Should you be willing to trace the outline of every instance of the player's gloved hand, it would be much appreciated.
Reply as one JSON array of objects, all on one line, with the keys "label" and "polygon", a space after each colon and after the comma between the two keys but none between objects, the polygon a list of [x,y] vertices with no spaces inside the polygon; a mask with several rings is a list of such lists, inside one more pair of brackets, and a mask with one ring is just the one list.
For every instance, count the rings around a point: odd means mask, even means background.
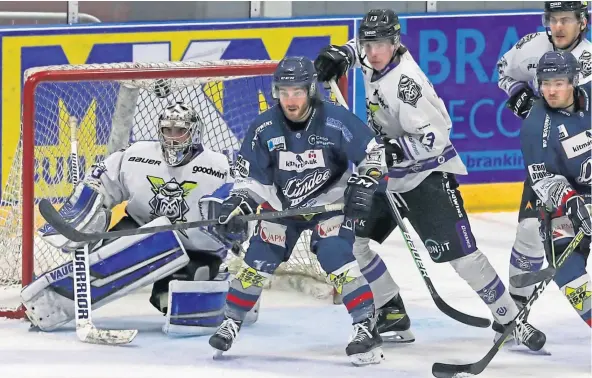
[{"label": "player's gloved hand", "polygon": [[344,213],[346,217],[356,219],[368,219],[370,216],[374,194],[379,186],[379,182],[375,179],[369,176],[363,175],[351,176],[348,180],[344,195]]},{"label": "player's gloved hand", "polygon": [[529,114],[534,102],[538,97],[534,93],[532,89],[527,85],[519,90],[507,100],[506,105],[515,115],[522,119],[526,119]]},{"label": "player's gloved hand", "polygon": [[388,167],[392,167],[395,164],[401,163],[404,159],[404,153],[402,148],[399,143],[396,139],[387,138],[383,138],[385,148],[386,162]]},{"label": "player's gloved hand", "polygon": [[237,216],[244,215],[248,215],[253,213],[254,201],[250,200],[248,197],[236,194],[233,194],[222,203],[218,219],[219,225],[215,226],[217,232],[225,236],[227,239],[234,240],[244,239],[245,234],[248,228],[248,222],[237,218]]},{"label": "player's gloved hand", "polygon": [[321,50],[314,62],[314,65],[318,75],[318,80],[321,82],[326,82],[332,79],[336,80],[343,76],[351,66],[353,61],[350,50],[344,46],[330,45]]},{"label": "player's gloved hand", "polygon": [[591,218],[590,211],[586,205],[582,197],[577,195],[569,198],[565,204],[566,210],[567,215],[574,227],[574,230],[577,234],[581,229],[585,235],[590,236],[592,232]]}]

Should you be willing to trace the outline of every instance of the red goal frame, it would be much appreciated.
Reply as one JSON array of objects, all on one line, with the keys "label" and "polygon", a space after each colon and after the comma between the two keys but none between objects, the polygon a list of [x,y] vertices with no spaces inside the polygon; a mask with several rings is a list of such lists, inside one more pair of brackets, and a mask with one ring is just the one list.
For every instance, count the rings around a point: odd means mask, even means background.
[{"label": "red goal frame", "polygon": [[[130,63],[130,67],[96,67],[80,69],[72,68],[38,70],[29,75],[24,82],[22,100],[22,217],[22,262],[21,281],[23,287],[33,282],[34,264],[34,238],[35,234],[34,225],[35,220],[34,173],[35,117],[35,96],[37,87],[43,83],[52,82],[105,81],[140,80],[166,78],[177,79],[193,77],[222,77],[272,75],[279,62],[269,62],[253,64],[219,65],[176,67],[135,67]],[[0,309],[0,317],[17,319],[26,317],[23,305],[15,310]],[[343,77],[339,80],[338,85],[346,101],[348,97],[347,84],[347,79]]]}]

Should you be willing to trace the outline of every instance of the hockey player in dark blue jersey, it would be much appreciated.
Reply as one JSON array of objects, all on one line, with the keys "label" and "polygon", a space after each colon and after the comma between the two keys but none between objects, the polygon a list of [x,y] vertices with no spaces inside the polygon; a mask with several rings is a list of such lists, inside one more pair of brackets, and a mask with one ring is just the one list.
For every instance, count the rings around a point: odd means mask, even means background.
[{"label": "hockey player in dark blue jersey", "polygon": [[572,254],[557,271],[554,280],[579,315],[588,325],[592,326],[591,318],[592,286],[589,275],[586,270],[587,259],[590,252],[590,242],[591,226],[590,209],[592,177],[592,138],[590,104],[590,84],[578,87],[578,75],[580,68],[576,59],[570,52],[546,52],[539,61],[537,69],[537,80],[542,98],[536,101],[528,117],[524,122],[521,131],[521,144],[528,176],[534,190],[548,211],[546,218],[551,220],[542,223],[549,226],[545,227],[547,257],[552,265],[580,229],[586,236],[579,245],[579,249]]},{"label": "hockey player in dark blue jersey", "polygon": [[[317,75],[312,62],[306,58],[288,57],[281,61],[273,77],[272,94],[279,103],[256,118],[249,129],[235,164],[235,184],[230,197],[222,203],[219,232],[231,235],[238,224],[239,231],[243,227],[234,215],[252,213],[260,204],[269,203],[275,210],[307,207],[342,202],[345,194],[348,218],[338,211],[310,216],[258,222],[255,233],[246,252],[243,266],[231,284],[226,301],[225,320],[209,343],[220,352],[229,350],[241,327],[245,314],[254,306],[261,294],[264,283],[282,262],[287,261],[302,231],[312,230],[311,249],[338,292],[353,320],[354,332],[346,351],[353,364],[360,365],[381,362],[382,340],[376,328],[374,297],[371,289],[352,252],[355,235],[353,219],[358,219],[356,211],[363,211],[371,205],[371,198],[379,183],[370,176],[379,177],[387,170],[383,144],[365,124],[345,109],[320,100],[316,88]],[[368,175],[351,176],[350,161],[355,164]]]}]

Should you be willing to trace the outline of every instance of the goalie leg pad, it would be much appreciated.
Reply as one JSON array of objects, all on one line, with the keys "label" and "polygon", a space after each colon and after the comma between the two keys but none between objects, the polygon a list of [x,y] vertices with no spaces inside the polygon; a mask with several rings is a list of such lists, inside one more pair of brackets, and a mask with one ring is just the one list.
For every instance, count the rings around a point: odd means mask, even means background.
[{"label": "goalie leg pad", "polygon": [[[95,309],[128,294],[133,291],[151,284],[160,278],[165,277],[185,266],[190,261],[175,232],[163,232],[158,234],[140,235],[120,238],[92,252],[89,257],[92,304]],[[74,286],[72,261],[42,275],[21,291],[21,300],[32,323],[44,331],[51,331],[74,319]],[[165,216],[146,224],[146,227],[171,224]]]},{"label": "goalie leg pad", "polygon": [[[168,307],[170,310],[167,314],[163,332],[169,336],[176,337],[196,336],[213,335],[224,319],[224,309],[230,282],[226,280],[222,281],[182,281],[174,280],[169,283]],[[243,326],[253,325],[258,319],[260,303],[260,299],[256,304],[247,314],[243,322]]]}]

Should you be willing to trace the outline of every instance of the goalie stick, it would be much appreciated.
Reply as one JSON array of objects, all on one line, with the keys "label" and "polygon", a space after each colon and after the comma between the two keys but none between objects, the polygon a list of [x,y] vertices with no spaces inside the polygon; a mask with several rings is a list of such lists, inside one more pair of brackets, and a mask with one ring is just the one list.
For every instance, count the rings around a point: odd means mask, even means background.
[{"label": "goalie stick", "polygon": [[[456,364],[434,363],[432,367],[432,373],[435,377],[442,378],[458,378],[478,375],[483,372],[501,348],[510,334],[512,334],[517,327],[521,327],[526,316],[534,303],[540,296],[543,292],[548,284],[553,280],[554,276],[550,276],[536,286],[534,292],[522,309],[519,312],[515,319],[507,326],[505,331],[482,359],[474,363],[468,364]],[[584,236],[583,232],[580,231],[569,244],[565,250],[562,257],[557,264],[557,269],[579,245]]]},{"label": "goalie stick", "polygon": [[[137,330],[107,330],[97,329],[92,322],[92,305],[89,262],[89,246],[88,244],[81,250],[77,250],[72,254],[73,262],[74,288],[75,314],[76,333],[78,338],[83,342],[97,344],[116,345],[129,343],[134,339],[138,332]],[[80,173],[79,168],[77,131],[78,123],[76,117],[70,117],[69,122],[71,130],[71,180],[73,185],[76,186],[80,180]]]},{"label": "goalie stick", "polygon": [[396,201],[392,193],[387,190],[385,193],[389,203],[392,212],[410,253],[413,258],[416,265],[438,309],[451,318],[457,321],[467,325],[484,328],[490,327],[491,323],[489,319],[477,317],[460,312],[446,303],[440,296],[436,290],[429,276],[421,258],[416,248],[397,207]]},{"label": "goalie stick", "polygon": [[[204,227],[219,224],[217,220],[202,220],[161,226],[145,227],[134,229],[93,233],[89,233],[81,232],[70,226],[62,217],[49,201],[45,199],[41,199],[39,203],[39,210],[44,219],[60,234],[64,236],[68,239],[75,242],[87,242],[105,239],[127,236],[156,233],[165,231],[182,230],[198,227]],[[236,217],[245,221],[253,221],[279,218],[293,216],[314,214],[335,211],[341,211],[343,208],[343,204],[331,204],[312,207],[292,209],[265,213],[258,213]]]},{"label": "goalie stick", "polygon": [[76,334],[80,340],[87,343],[109,345],[115,345],[128,344],[134,339],[138,332],[137,330],[117,330],[97,329],[92,322],[92,303],[89,264],[89,245],[87,244],[83,250],[76,250],[73,254],[74,293],[75,307]]},{"label": "goalie stick", "polygon": [[[390,207],[405,241],[407,247],[412,256],[417,267],[430,293],[434,302],[440,311],[458,322],[472,326],[486,328],[492,324],[489,319],[477,317],[463,313],[453,308],[444,301],[437,292],[429,276],[421,258],[415,246],[398,210],[393,194],[387,190],[386,194]],[[349,110],[348,106],[339,89],[335,80],[330,80],[329,84],[337,99],[341,106]]]}]

